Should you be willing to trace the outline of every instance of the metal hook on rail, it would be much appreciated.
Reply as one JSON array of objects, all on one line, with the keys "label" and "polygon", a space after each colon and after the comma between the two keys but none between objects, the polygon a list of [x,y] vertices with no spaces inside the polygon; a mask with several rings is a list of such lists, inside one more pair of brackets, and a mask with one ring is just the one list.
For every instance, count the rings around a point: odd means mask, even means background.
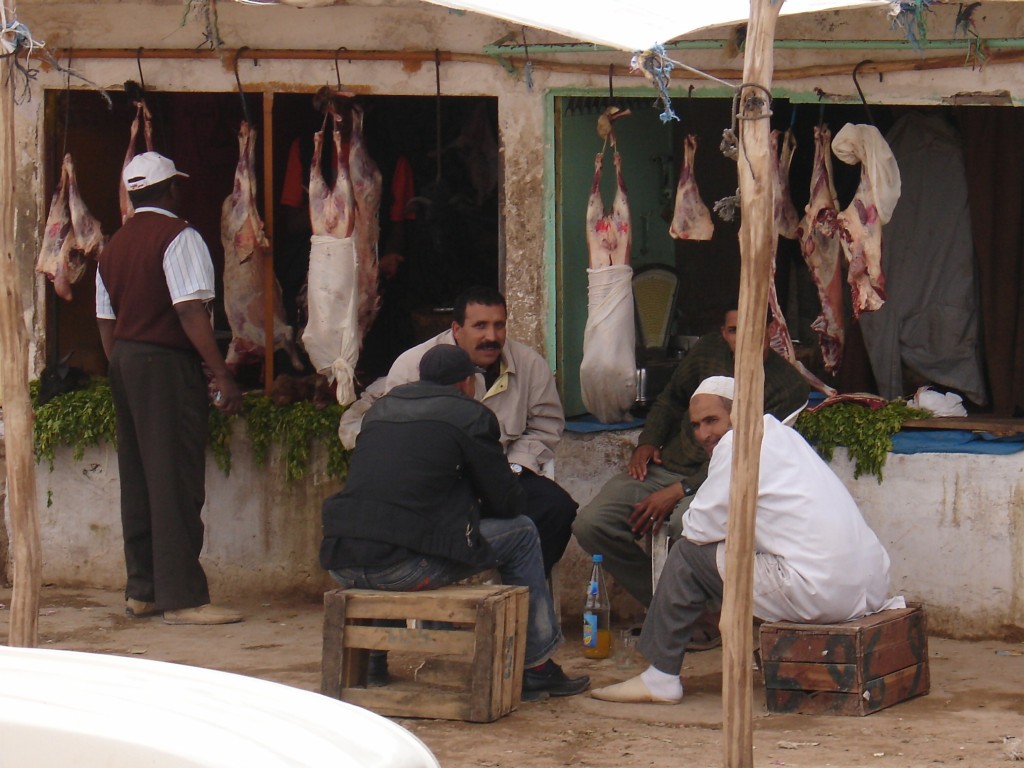
[{"label": "metal hook on rail", "polygon": [[862,90],[857,77],[859,69],[864,65],[873,63],[872,60],[863,60],[855,65],[852,74],[852,79],[858,94],[861,99],[866,112],[869,124],[874,126],[875,124],[871,110]]},{"label": "metal hook on rail", "polygon": [[247,46],[243,46],[237,50],[234,61],[234,75],[241,101],[243,116],[245,122],[251,125],[251,121],[244,91],[240,80],[239,71],[239,62],[245,52],[251,49]]},{"label": "metal hook on rail", "polygon": [[335,51],[334,60],[334,64],[336,73],[337,85],[337,90],[340,94],[343,90],[340,76],[339,61],[339,56],[342,51],[346,51],[348,50],[346,46],[341,46]]},{"label": "metal hook on rail", "polygon": [[139,83],[141,88],[144,93],[145,90],[145,83],[143,74],[141,66],[141,60],[144,49],[143,47],[139,47],[136,53],[136,57],[137,67],[139,75]]}]

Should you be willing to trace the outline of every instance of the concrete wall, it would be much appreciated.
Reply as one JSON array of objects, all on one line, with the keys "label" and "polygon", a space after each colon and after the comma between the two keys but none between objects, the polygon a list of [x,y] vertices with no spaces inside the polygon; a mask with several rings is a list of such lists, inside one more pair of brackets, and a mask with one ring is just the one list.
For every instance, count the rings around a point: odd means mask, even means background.
[{"label": "concrete wall", "polygon": [[[886,548],[892,561],[892,591],[927,606],[929,630],[954,637],[991,636],[1024,631],[1024,452],[1007,456],[955,454],[889,455],[882,484],[873,476],[854,479],[854,466],[843,449],[838,449],[831,465],[857,501],[865,517]],[[556,477],[584,507],[607,478],[624,467],[638,432],[569,435],[563,440],[556,457]],[[574,542],[563,565],[563,615],[569,620],[581,614],[583,587],[590,571],[586,556]],[[639,618],[643,613],[633,600],[619,590],[613,592],[613,602],[619,619]]]},{"label": "concrete wall", "polygon": [[[926,605],[930,631],[955,637],[997,636],[1024,630],[1024,453],[1007,456],[951,454],[890,455],[881,485],[872,476],[853,480],[853,465],[840,448],[832,466],[850,490],[891,556],[893,592]],[[266,468],[254,467],[245,437],[236,434],[232,441],[233,469],[228,478],[208,459],[205,546],[202,559],[215,595],[317,595],[332,583],[316,562],[320,536],[320,503],[339,486],[323,477],[324,456],[315,457],[313,474],[305,480],[288,486],[273,451]],[[116,454],[106,445],[88,450],[83,461],[73,462],[68,451],[60,451],[53,474],[41,465],[37,474],[44,583],[121,589],[125,580],[118,508],[119,490]],[[637,431],[566,435],[556,456],[556,478],[583,507],[610,476],[623,467],[635,443]],[[573,540],[560,568],[562,615],[567,626],[580,618],[590,559]],[[616,621],[642,620],[643,608],[613,584],[612,595]]]},{"label": "concrete wall", "polygon": [[[236,594],[297,595],[318,596],[332,581],[319,566],[318,555],[321,533],[320,512],[322,500],[339,489],[340,484],[325,477],[326,455],[319,449],[313,452],[311,473],[301,481],[287,484],[277,451],[270,449],[266,467],[255,466],[244,428],[236,430],[231,442],[232,470],[227,478],[207,454],[207,498],[203,516],[206,532],[202,561],[215,598]],[[106,443],[87,450],[82,461],[73,461],[69,448],[58,451],[52,473],[45,464],[37,465],[36,482],[39,508],[44,584],[123,589],[125,577],[119,506],[120,488],[116,451]]]}]

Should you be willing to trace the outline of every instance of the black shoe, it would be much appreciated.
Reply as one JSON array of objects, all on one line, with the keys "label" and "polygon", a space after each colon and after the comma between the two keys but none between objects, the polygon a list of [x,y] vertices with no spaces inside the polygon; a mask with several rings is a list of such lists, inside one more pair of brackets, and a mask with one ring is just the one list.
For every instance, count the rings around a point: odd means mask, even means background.
[{"label": "black shoe", "polygon": [[591,684],[588,676],[583,676],[572,678],[568,677],[556,663],[549,659],[537,669],[528,669],[524,670],[522,689],[524,701],[535,700],[527,697],[540,693],[546,693],[553,697],[560,697],[576,695],[587,690]]},{"label": "black shoe", "polygon": [[368,663],[367,687],[377,687],[389,685],[390,679],[388,669],[388,651],[369,651]]}]

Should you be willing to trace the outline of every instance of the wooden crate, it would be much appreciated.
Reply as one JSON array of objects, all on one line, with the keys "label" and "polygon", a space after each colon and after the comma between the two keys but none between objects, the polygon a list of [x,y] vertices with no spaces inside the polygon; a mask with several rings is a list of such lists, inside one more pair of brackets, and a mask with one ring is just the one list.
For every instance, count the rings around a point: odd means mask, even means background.
[{"label": "wooden crate", "polygon": [[772,712],[841,715],[867,715],[909,698],[928,693],[930,684],[925,613],[920,606],[884,611],[853,621],[831,625],[803,624],[783,622],[761,624],[760,644],[768,710]]},{"label": "wooden crate", "polygon": [[[499,585],[455,586],[420,592],[389,592],[353,589],[325,593],[321,692],[387,716],[436,718],[491,723],[515,709],[520,702],[528,615],[528,588]],[[392,670],[396,654],[410,654],[423,659],[419,666],[434,670],[432,674],[416,675],[414,679],[397,678],[386,686],[366,688],[368,650],[390,650]],[[398,627],[371,626],[372,619],[402,620],[407,625]],[[424,621],[449,622],[451,629],[425,629],[417,626]]]}]

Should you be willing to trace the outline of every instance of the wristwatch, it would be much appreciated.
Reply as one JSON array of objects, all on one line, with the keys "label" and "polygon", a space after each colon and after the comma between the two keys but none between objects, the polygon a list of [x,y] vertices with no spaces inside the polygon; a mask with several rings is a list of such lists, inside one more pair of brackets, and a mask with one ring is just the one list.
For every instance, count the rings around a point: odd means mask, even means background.
[{"label": "wristwatch", "polygon": [[523,470],[523,466],[518,463],[511,463],[509,466],[514,475],[518,477],[522,476]]}]

